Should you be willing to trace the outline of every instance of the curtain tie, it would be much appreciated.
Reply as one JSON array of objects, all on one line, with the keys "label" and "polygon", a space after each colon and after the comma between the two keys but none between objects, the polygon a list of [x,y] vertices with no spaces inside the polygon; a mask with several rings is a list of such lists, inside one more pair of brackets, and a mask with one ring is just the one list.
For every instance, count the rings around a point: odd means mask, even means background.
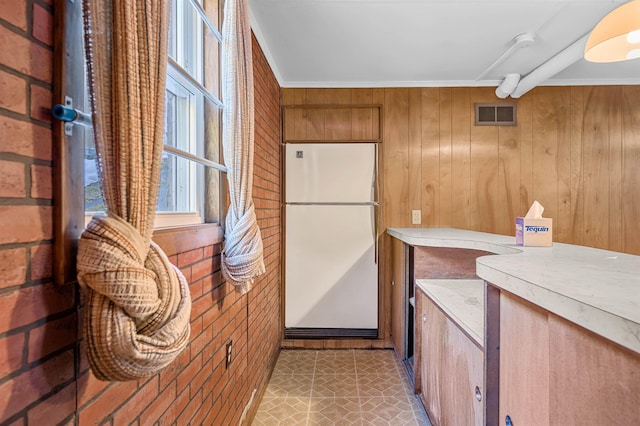
[{"label": "curtain tie", "polygon": [[79,284],[86,289],[85,314],[85,332],[89,362],[97,378],[103,380],[133,380],[155,374],[173,361],[189,342],[190,326],[190,296],[188,283],[178,268],[171,264],[162,250],[154,243],[147,245],[137,229],[123,219],[115,215],[95,215],[80,238],[77,268]]},{"label": "curtain tie", "polygon": [[256,219],[254,205],[252,201],[250,207],[237,219],[235,215],[236,211],[230,212],[226,219],[225,240],[225,245],[223,253],[222,270],[224,276],[234,284],[239,291],[243,294],[250,290],[254,278],[265,272],[263,257],[263,246],[259,228]]}]

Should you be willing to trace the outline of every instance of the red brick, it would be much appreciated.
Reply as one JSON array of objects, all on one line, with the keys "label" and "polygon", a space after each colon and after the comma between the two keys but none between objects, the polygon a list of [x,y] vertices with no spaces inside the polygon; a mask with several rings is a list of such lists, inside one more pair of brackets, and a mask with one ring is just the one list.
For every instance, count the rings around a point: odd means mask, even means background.
[{"label": "red brick", "polygon": [[202,357],[198,354],[185,369],[178,375],[177,380],[177,391],[180,392],[187,387],[196,374],[200,373],[202,365]]},{"label": "red brick", "polygon": [[176,424],[176,419],[181,412],[183,411],[188,404],[190,400],[190,396],[188,388],[181,393],[177,397],[160,419],[158,423],[160,426],[171,425]]},{"label": "red brick", "polygon": [[48,83],[52,81],[53,58],[52,51],[42,47],[15,33],[0,25],[0,44],[3,48],[1,63],[23,74],[29,75]]},{"label": "red brick", "polygon": [[0,160],[0,197],[24,198],[26,194],[25,184],[26,180],[25,175],[25,165],[22,163]]},{"label": "red brick", "polygon": [[26,336],[22,333],[14,335],[0,338],[0,353],[2,356],[0,359],[0,378],[2,378],[8,374],[21,368],[24,349],[25,337]]},{"label": "red brick", "polygon": [[0,71],[0,108],[4,108],[21,114],[26,114],[26,81],[21,78],[3,71]]},{"label": "red brick", "polygon": [[18,248],[16,249],[0,250],[0,288],[5,288],[22,284],[26,281],[26,248]]},{"label": "red brick", "polygon": [[191,342],[191,351],[192,357],[196,358],[196,355],[200,354],[205,346],[212,340],[213,336],[212,332],[212,328],[209,326],[204,329],[199,335],[193,335]]},{"label": "red brick", "polygon": [[202,247],[197,249],[178,254],[178,262],[177,266],[181,268],[192,264],[202,259],[203,257],[203,251]]},{"label": "red brick", "polygon": [[33,8],[33,24],[32,33],[33,37],[49,45],[53,45],[53,15],[40,6],[34,3]]},{"label": "red brick", "polygon": [[31,93],[30,104],[30,116],[35,119],[51,123],[52,119],[51,112],[53,101],[53,96],[51,91],[40,86],[31,84],[30,89]]},{"label": "red brick", "polygon": [[27,22],[26,5],[26,1],[22,0],[0,0],[0,9],[2,18],[11,24],[25,31],[27,30]]},{"label": "red brick", "polygon": [[79,424],[85,426],[94,425],[98,425],[133,394],[137,389],[137,381],[130,381],[128,382],[119,382],[115,383],[91,402],[83,408],[79,410]]},{"label": "red brick", "polygon": [[0,145],[0,152],[12,153],[44,160],[52,160],[52,147],[53,147],[51,130],[34,124],[16,120],[0,115],[0,139],[2,142]]},{"label": "red brick", "polygon": [[48,166],[32,165],[31,168],[31,197],[36,198],[53,199],[53,183],[52,168]]},{"label": "red brick", "polygon": [[202,317],[199,317],[191,321],[190,327],[191,331],[191,339],[193,342],[193,339],[201,333],[203,329],[203,324]]},{"label": "red brick", "polygon": [[5,332],[18,327],[26,325],[56,313],[72,308],[75,302],[73,286],[62,286],[51,284],[45,284],[21,289],[8,293],[0,295],[0,328],[0,333]]},{"label": "red brick", "polygon": [[190,290],[191,299],[194,300],[198,299],[203,293],[203,280],[201,280],[194,283],[193,283],[189,286]]},{"label": "red brick", "polygon": [[215,246],[211,245],[203,248],[203,257],[206,258],[212,257],[214,254],[214,247]]},{"label": "red brick", "polygon": [[67,317],[53,321],[50,321],[34,329],[30,330],[29,334],[28,355],[28,362],[31,363],[72,343],[76,341],[77,330],[77,323],[76,314],[74,313]]},{"label": "red brick", "polygon": [[190,353],[190,349],[188,346],[173,362],[162,371],[160,373],[160,390],[164,389],[167,386],[176,379],[176,378],[184,369],[189,364],[191,357]]},{"label": "red brick", "polygon": [[199,262],[195,264],[191,267],[191,280],[196,281],[208,275],[212,274],[213,270],[214,270],[213,263],[211,259],[206,259],[206,260]]},{"label": "red brick", "polygon": [[109,382],[103,381],[97,379],[91,371],[87,371],[86,373],[79,377],[77,381],[78,391],[78,399],[77,403],[78,407],[82,407],[110,385],[113,383]]},{"label": "red brick", "polygon": [[38,280],[52,276],[53,249],[53,245],[49,244],[44,244],[31,247],[30,252],[31,261],[30,266],[30,276],[31,280]]},{"label": "red brick", "polygon": [[197,318],[203,314],[207,310],[211,308],[211,300],[206,297],[200,297],[199,299],[192,301],[191,314],[191,318],[193,319]]},{"label": "red brick", "polygon": [[29,425],[59,424],[67,417],[74,413],[76,406],[76,387],[75,383],[71,383],[60,391],[41,402],[29,411],[27,416]]},{"label": "red brick", "polygon": [[114,425],[126,425],[133,419],[138,417],[155,399],[158,395],[158,384],[159,380],[157,374],[141,388],[114,414],[113,419]]},{"label": "red brick", "polygon": [[0,217],[2,217],[2,221],[0,221],[0,244],[5,244],[29,242],[44,240],[48,240],[53,238],[53,208],[50,206],[0,206]]},{"label": "red brick", "polygon": [[195,413],[198,408],[202,403],[202,394],[203,393],[199,392],[194,395],[192,393],[190,401],[186,408],[185,408],[177,419],[176,423],[179,425],[184,425],[191,424],[190,420],[192,419]]},{"label": "red brick", "polygon": [[17,413],[49,392],[54,388],[72,379],[74,366],[72,352],[68,351],[42,364],[36,366],[32,369],[0,385],[0,413],[3,413],[4,418],[10,417]]},{"label": "red brick", "polygon": [[176,385],[168,386],[145,411],[140,415],[140,422],[141,426],[152,426],[164,413],[169,408],[170,404],[166,403],[169,401],[173,402],[176,397]]}]

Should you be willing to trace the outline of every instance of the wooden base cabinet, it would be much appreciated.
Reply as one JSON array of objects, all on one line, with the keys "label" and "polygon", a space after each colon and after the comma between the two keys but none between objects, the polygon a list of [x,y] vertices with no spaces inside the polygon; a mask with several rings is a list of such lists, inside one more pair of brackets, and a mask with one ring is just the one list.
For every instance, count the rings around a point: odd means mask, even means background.
[{"label": "wooden base cabinet", "polygon": [[508,416],[513,426],[539,425],[640,425],[640,355],[634,353],[515,296],[502,292],[500,298],[500,424],[504,425]]},{"label": "wooden base cabinet", "polygon": [[421,394],[421,398],[431,421],[434,426],[484,425],[483,395],[484,391],[483,380],[483,351],[430,300],[422,290],[416,289],[416,296],[416,387],[416,392]]}]

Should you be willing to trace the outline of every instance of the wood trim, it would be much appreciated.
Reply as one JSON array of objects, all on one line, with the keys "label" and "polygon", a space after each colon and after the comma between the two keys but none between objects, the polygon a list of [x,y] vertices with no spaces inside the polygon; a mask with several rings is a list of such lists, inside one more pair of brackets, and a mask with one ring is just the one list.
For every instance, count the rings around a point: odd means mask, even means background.
[{"label": "wood trim", "polygon": [[[81,233],[84,229],[84,198],[77,195],[83,193],[84,128],[73,126],[73,136],[66,136],[63,122],[54,119],[52,129],[54,145],[53,177],[54,199],[54,248],[53,277],[56,285],[76,282],[76,265],[77,243]],[[83,40],[81,9],[81,2],[69,2],[65,0],[58,0],[55,5],[54,46],[54,87],[53,102],[64,104],[65,95],[73,98],[74,106],[77,107],[84,102],[84,88],[79,89],[77,82],[84,81],[84,64],[80,61],[74,61],[68,58],[84,58],[82,43],[78,40]]]},{"label": "wood trim", "polygon": [[330,109],[334,108],[339,109],[368,108],[377,108],[382,111],[383,104],[281,104],[283,109],[287,108],[296,109]]},{"label": "wood trim", "polygon": [[[281,105],[282,124],[281,126],[283,143],[372,143],[382,143],[383,106],[379,104],[315,104]],[[354,119],[353,110],[371,110],[369,114],[357,114]],[[369,131],[361,132],[365,127],[369,127]],[[343,114],[338,114],[339,111],[347,111]],[[373,112],[377,109],[377,114]]]},{"label": "wood trim", "polygon": [[198,225],[157,229],[153,232],[153,241],[160,246],[165,253],[170,256],[207,246],[222,243],[224,239],[224,233],[220,225],[216,224],[202,224]]},{"label": "wood trim", "polygon": [[485,281],[485,310],[484,327],[485,331],[484,352],[485,361],[484,366],[484,378],[485,422],[486,426],[497,426],[500,424],[499,412],[500,366],[500,290]]}]

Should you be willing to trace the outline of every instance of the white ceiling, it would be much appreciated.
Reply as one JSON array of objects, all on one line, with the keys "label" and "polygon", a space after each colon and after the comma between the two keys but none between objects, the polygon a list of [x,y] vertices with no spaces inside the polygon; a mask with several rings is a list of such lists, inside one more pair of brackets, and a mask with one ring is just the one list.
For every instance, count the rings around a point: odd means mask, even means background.
[{"label": "white ceiling", "polygon": [[[621,0],[326,0],[249,0],[252,27],[282,87],[318,87],[497,86],[509,72],[525,76],[588,33],[607,13],[626,2]],[[580,59],[541,84],[556,85],[640,84],[640,59],[612,64],[591,63]],[[514,38],[523,33],[535,33],[535,42],[530,47],[515,49],[513,54],[482,78],[478,79],[513,43]]]}]

